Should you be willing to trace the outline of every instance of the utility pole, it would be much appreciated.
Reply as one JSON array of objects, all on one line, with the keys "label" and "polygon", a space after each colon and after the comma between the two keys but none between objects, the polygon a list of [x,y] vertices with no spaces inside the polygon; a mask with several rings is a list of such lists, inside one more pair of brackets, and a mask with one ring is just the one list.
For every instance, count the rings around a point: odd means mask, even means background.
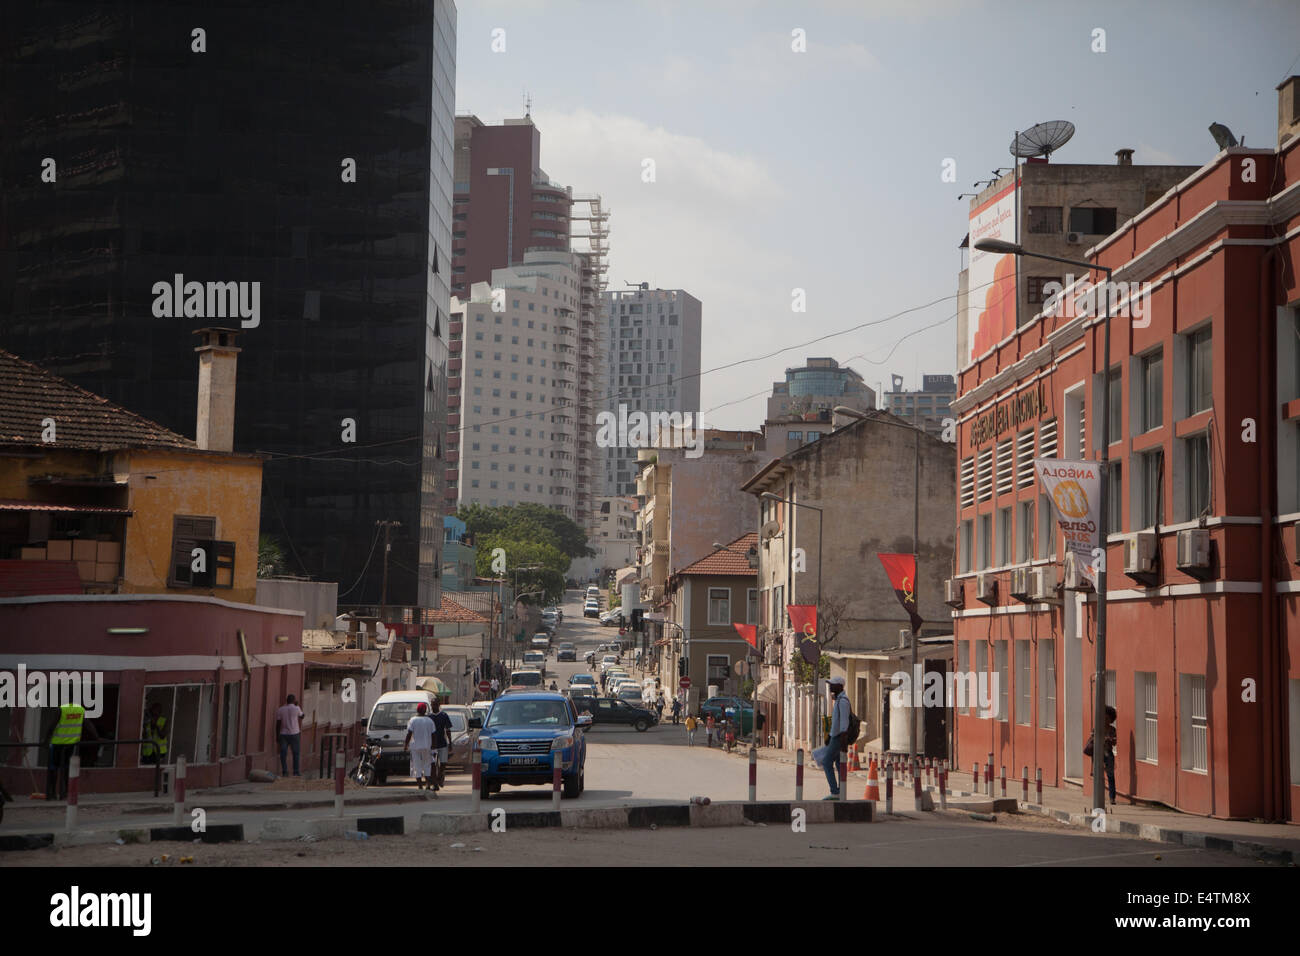
[{"label": "utility pole", "polygon": [[382,520],[376,522],[376,526],[384,528],[384,558],[381,591],[380,618],[383,619],[386,615],[389,554],[391,549],[390,536],[392,527],[401,527],[401,522],[392,520]]}]

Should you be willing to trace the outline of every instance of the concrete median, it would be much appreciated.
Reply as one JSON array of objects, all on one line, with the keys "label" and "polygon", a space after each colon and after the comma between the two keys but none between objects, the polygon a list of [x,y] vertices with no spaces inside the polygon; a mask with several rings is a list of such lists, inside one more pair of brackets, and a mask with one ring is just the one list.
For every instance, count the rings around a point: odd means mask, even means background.
[{"label": "concrete median", "polygon": [[319,839],[340,838],[349,828],[349,821],[338,817],[313,819],[273,818],[264,823],[259,838],[266,841],[280,841],[297,840],[305,838]]}]

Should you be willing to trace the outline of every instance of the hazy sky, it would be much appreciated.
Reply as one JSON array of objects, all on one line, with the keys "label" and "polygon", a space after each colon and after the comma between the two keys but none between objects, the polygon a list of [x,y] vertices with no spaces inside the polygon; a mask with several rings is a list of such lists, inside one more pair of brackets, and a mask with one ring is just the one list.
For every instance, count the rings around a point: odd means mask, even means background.
[{"label": "hazy sky", "polygon": [[[1135,163],[1204,164],[1218,150],[1206,127],[1220,121],[1252,147],[1276,144],[1276,86],[1300,61],[1300,4],[1293,0],[1217,2],[995,2],[991,0],[658,0],[460,0],[458,21],[457,108],[490,123],[523,115],[523,94],[531,93],[546,174],[580,192],[600,192],[610,213],[609,289],[625,289],[625,280],[687,290],[704,303],[701,403],[708,425],[733,428],[760,428],[771,383],[809,356],[832,356],[857,369],[873,387],[896,371],[916,388],[921,373],[955,371],[955,292],[969,204],[955,197],[1011,160],[1007,148],[1015,131],[1049,119],[1069,119],[1078,131],[1057,156],[1060,162],[1114,164],[1116,148],[1133,147]],[[806,289],[807,312],[791,311],[794,288]],[[956,160],[957,183],[940,179],[945,158]],[[807,52],[793,52],[794,30],[804,30]],[[655,162],[656,182],[641,181],[646,158]],[[504,30],[505,52],[492,52],[495,29]],[[1097,28],[1104,30],[1105,53],[1092,51]],[[833,336],[873,320],[880,324]]]}]

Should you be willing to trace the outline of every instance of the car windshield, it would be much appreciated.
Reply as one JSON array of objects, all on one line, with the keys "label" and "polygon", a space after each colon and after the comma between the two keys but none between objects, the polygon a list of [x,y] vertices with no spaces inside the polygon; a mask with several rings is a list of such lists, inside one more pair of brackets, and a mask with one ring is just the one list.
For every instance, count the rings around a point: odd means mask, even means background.
[{"label": "car windshield", "polygon": [[570,682],[573,684],[594,685],[595,681],[591,675],[587,674],[578,674],[573,677]]},{"label": "car windshield", "polygon": [[497,701],[492,710],[486,726],[490,728],[528,726],[569,726],[568,708],[564,702],[556,700],[513,700],[506,698]]},{"label": "car windshield", "polygon": [[539,686],[542,682],[542,678],[541,674],[535,671],[519,671],[512,674],[511,678],[512,684],[522,686]]},{"label": "car windshield", "polygon": [[384,702],[377,705],[371,717],[368,729],[372,732],[379,730],[404,730],[409,720],[416,715],[418,701],[396,701]]}]

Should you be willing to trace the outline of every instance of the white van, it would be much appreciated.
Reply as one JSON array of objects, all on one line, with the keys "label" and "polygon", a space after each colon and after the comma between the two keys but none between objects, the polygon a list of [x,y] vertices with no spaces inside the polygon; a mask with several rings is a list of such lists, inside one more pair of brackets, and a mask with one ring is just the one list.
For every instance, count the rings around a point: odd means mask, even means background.
[{"label": "white van", "polygon": [[431,714],[435,695],[428,690],[387,691],[375,702],[367,722],[366,737],[379,743],[383,751],[376,769],[375,783],[382,786],[390,774],[404,777],[408,775],[410,755],[403,751],[408,721],[417,714],[418,703],[426,703],[426,713]]}]

